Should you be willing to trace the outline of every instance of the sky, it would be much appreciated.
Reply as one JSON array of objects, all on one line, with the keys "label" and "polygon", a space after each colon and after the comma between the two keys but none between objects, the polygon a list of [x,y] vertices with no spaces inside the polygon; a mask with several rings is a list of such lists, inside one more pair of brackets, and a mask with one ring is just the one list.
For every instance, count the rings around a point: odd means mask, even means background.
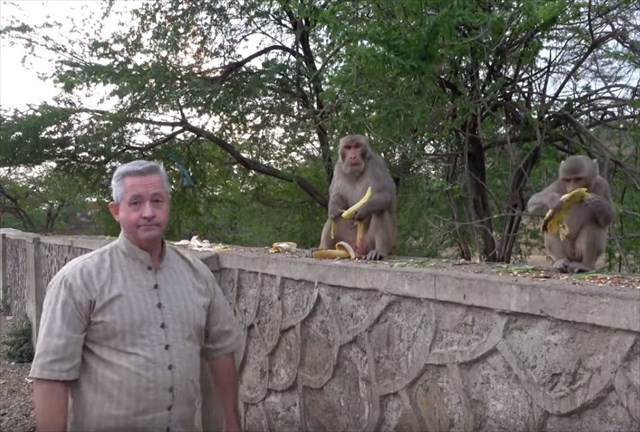
[{"label": "sky", "polygon": [[[37,104],[43,101],[49,101],[59,92],[52,81],[44,81],[38,77],[38,72],[45,73],[51,70],[51,66],[47,58],[32,60],[26,65],[21,64],[24,52],[23,48],[18,46],[11,46],[6,38],[0,38],[0,105],[3,109],[26,108],[28,104]],[[29,23],[36,25],[48,21],[54,20],[70,27],[72,19],[78,19],[93,11],[102,11],[102,6],[100,0],[15,0],[11,1],[0,0],[0,28],[11,24],[13,19],[27,17]]]},{"label": "sky", "polygon": [[[46,100],[50,100],[57,92],[52,82],[45,82],[38,78],[37,72],[46,72],[46,63],[33,63],[26,66],[22,64],[23,48],[16,46],[10,46],[7,39],[3,37],[0,41],[0,105],[4,109],[17,107],[23,109],[29,103],[36,103]],[[64,17],[65,11],[69,11],[72,7],[68,1],[44,1],[23,0],[11,2],[0,0],[0,28],[10,24],[13,17],[28,16],[30,21],[36,23],[44,21],[48,14]]]}]

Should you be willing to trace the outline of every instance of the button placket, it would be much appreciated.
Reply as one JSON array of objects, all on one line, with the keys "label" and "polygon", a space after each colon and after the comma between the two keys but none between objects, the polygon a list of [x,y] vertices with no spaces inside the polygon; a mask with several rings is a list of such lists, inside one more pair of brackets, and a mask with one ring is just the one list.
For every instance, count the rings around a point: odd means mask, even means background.
[{"label": "button placket", "polygon": [[165,342],[164,340],[163,349],[166,353],[167,366],[167,370],[170,375],[169,380],[171,384],[167,387],[170,397],[168,406],[167,404],[168,418],[168,423],[167,430],[170,430],[173,404],[175,397],[175,378],[173,357],[169,340],[168,326],[167,322],[166,309],[161,298],[163,291],[159,286],[158,277],[158,270],[155,273],[155,278],[153,286],[153,290],[156,294],[156,302],[155,306],[159,313],[160,322],[159,326],[163,331]]}]

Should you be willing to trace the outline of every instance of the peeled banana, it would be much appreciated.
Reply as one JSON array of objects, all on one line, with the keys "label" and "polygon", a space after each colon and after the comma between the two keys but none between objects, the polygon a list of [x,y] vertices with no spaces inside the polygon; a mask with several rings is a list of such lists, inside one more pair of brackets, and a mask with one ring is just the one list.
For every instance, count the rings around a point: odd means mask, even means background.
[{"label": "peeled banana", "polygon": [[554,212],[554,210],[550,209],[545,216],[542,227],[544,232],[554,233],[558,233],[561,240],[562,240],[569,234],[567,225],[566,227],[563,222],[571,206],[582,201],[590,196],[590,194],[586,188],[579,188],[567,194],[566,194],[561,197],[562,206],[560,210]]},{"label": "peeled banana", "polygon": [[364,196],[356,203],[348,209],[343,212],[341,216],[345,219],[352,219],[355,215],[358,209],[363,205],[370,199],[372,192],[371,186],[369,186]]},{"label": "peeled banana", "polygon": [[[355,215],[358,209],[365,203],[369,200],[372,194],[372,189],[370,185],[364,195],[360,200],[348,209],[344,211],[340,216],[344,219],[352,219]],[[364,227],[364,222],[359,221],[357,224],[357,229],[356,246],[357,248],[363,235]],[[335,222],[331,221],[330,232],[331,239],[334,239],[335,231]]]},{"label": "peeled banana", "polygon": [[342,241],[335,244],[335,249],[325,249],[316,251],[312,253],[313,258],[325,259],[344,258],[348,258],[352,259],[356,258],[355,252],[351,246],[347,243]]}]

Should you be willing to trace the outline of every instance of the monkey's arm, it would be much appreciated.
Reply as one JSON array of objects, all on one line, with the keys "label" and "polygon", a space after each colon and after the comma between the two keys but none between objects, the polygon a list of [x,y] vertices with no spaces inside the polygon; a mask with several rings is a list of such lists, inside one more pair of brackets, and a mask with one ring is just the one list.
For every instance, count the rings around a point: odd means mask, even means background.
[{"label": "monkey's arm", "polygon": [[605,178],[599,177],[594,184],[590,198],[586,200],[584,204],[588,206],[594,216],[595,221],[600,227],[605,228],[609,226],[613,222],[615,214],[615,210],[611,199],[609,186]]},{"label": "monkey's arm", "polygon": [[346,198],[337,192],[331,192],[328,207],[328,215],[330,219],[334,220],[340,217],[343,211],[347,209],[348,205]]},{"label": "monkey's arm", "polygon": [[532,214],[542,216],[546,214],[549,209],[555,209],[563,204],[561,202],[562,190],[558,183],[558,182],[555,182],[542,191],[535,194],[529,199],[527,206],[527,211]]},{"label": "monkey's arm", "polygon": [[602,228],[607,228],[613,221],[615,213],[614,207],[610,201],[604,197],[593,194],[583,202],[582,205],[587,208],[598,226]]},{"label": "monkey's arm", "polygon": [[371,196],[368,201],[363,204],[358,210],[355,216],[355,220],[362,221],[368,219],[373,214],[389,209],[393,206],[394,195],[389,192],[377,192],[373,191]]}]

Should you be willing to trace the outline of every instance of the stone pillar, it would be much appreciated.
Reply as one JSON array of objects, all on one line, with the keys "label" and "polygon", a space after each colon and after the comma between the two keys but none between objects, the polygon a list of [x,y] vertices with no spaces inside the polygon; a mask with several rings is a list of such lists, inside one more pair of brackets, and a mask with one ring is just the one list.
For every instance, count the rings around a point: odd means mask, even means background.
[{"label": "stone pillar", "polygon": [[7,280],[7,235],[3,233],[0,236],[0,305],[9,304],[9,296]]},{"label": "stone pillar", "polygon": [[27,302],[26,309],[27,315],[32,325],[32,339],[33,345],[35,348],[38,333],[45,291],[42,280],[42,274],[40,254],[40,238],[36,236],[26,238],[26,298]]}]

